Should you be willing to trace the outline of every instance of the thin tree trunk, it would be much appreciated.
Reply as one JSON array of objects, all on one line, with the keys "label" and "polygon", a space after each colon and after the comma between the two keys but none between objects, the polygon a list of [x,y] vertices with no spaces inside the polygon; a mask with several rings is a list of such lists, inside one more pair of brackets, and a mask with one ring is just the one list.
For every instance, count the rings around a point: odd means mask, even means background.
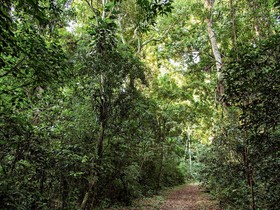
[{"label": "thin tree trunk", "polygon": [[122,41],[122,42],[125,46],[127,43],[124,36],[123,32],[124,30],[122,26],[122,17],[118,17],[117,23],[118,23],[120,30],[120,37]]},{"label": "thin tree trunk", "polygon": [[246,177],[247,185],[250,185],[250,181],[248,165],[247,150],[245,145],[245,147],[243,153],[243,160],[244,164],[245,172]]},{"label": "thin tree trunk", "polygon": [[97,171],[96,173],[96,168],[94,167],[95,161],[93,161],[93,163],[90,170],[91,170],[90,173],[88,180],[88,189],[85,194],[82,202],[80,208],[83,210],[88,209],[88,207],[91,201],[95,202],[94,201],[96,200],[94,200],[96,196],[96,187],[98,176]]},{"label": "thin tree trunk", "polygon": [[190,175],[192,175],[192,163],[191,148],[191,131],[188,127],[188,146],[189,160],[189,165]]},{"label": "thin tree trunk", "polygon": [[[99,114],[98,119],[99,117],[99,127],[100,125],[98,136],[97,143],[93,149],[94,157],[92,161],[92,164],[89,171],[90,174],[88,180],[88,188],[85,194],[82,202],[80,206],[82,210],[91,209],[94,204],[96,204],[97,193],[98,179],[100,175],[100,171],[98,170],[102,164],[103,147],[104,141],[105,131],[108,117],[109,105],[110,100],[106,98],[106,93],[105,88],[106,84],[104,72],[101,72],[100,77],[99,86],[100,84],[100,95]],[[106,10],[105,5],[110,1],[106,0],[97,1],[97,5],[98,6],[94,7],[92,1],[85,0],[92,10],[96,19],[96,23],[98,26],[101,22],[97,19],[101,17],[102,20],[104,20],[108,14]],[[105,42],[102,38],[100,42],[100,39],[97,48],[98,56],[103,56],[106,52],[107,48],[104,48]],[[99,14],[98,7],[101,7],[101,14]]]},{"label": "thin tree trunk", "polygon": [[215,0],[205,0],[205,6],[209,13],[210,13],[210,18],[209,16],[206,20],[207,26],[207,30],[210,42],[212,49],[213,54],[216,62],[216,66],[217,72],[218,81],[220,81],[223,79],[222,76],[221,70],[222,66],[222,61],[221,54],[218,47],[215,34],[212,25],[213,25],[212,20],[212,12],[214,1]]},{"label": "thin tree trunk", "polygon": [[220,51],[219,51],[216,39],[213,28],[212,27],[212,20],[208,19],[207,20],[207,28],[210,41],[212,49],[213,54],[215,59],[216,64],[217,76],[218,81],[222,81],[222,79],[223,79],[221,70],[222,66],[222,61]]},{"label": "thin tree trunk", "polygon": [[92,191],[93,185],[93,184],[89,182],[89,185],[88,190],[85,194],[81,205],[81,209],[84,210],[86,209],[89,198]]},{"label": "thin tree trunk", "polygon": [[63,175],[62,177],[62,198],[61,200],[62,204],[62,208],[61,206],[62,210],[68,209],[67,208],[67,204],[68,190],[68,183],[65,177]]},{"label": "thin tree trunk", "polygon": [[213,25],[212,16],[212,11],[214,3],[214,0],[206,0],[204,1],[205,7],[209,12],[209,16],[210,17],[206,18],[207,28],[207,30],[211,46],[212,50],[215,60],[216,65],[217,77],[218,84],[216,90],[216,92],[218,100],[220,100],[222,95],[224,94],[224,89],[222,84],[223,80],[222,67],[222,61],[221,54],[219,50],[216,38],[212,25]]},{"label": "thin tree trunk", "polygon": [[259,11],[257,10],[259,10],[259,6],[258,2],[254,1],[248,1],[249,3],[249,5],[252,10],[252,12],[254,20],[254,27],[257,39],[258,37],[259,39],[262,35],[262,33],[259,19],[258,15]]},{"label": "thin tree trunk", "polygon": [[105,95],[104,86],[104,79],[102,74],[101,76],[100,83],[101,87],[100,94],[101,94],[100,98],[99,115],[100,127],[97,144],[95,148],[95,157],[93,161],[92,159],[92,165],[90,171],[90,177],[88,181],[88,189],[84,196],[83,200],[81,204],[81,209],[87,209],[88,205],[96,202],[97,190],[97,182],[99,175],[97,168],[98,167],[102,165],[102,160],[104,139],[108,112],[107,104]]},{"label": "thin tree trunk", "polygon": [[98,143],[97,148],[97,157],[99,163],[102,156],[103,150],[103,145],[105,130],[105,120],[106,119],[102,120],[101,124]]},{"label": "thin tree trunk", "polygon": [[254,193],[253,178],[253,172],[251,168],[250,169],[250,182],[251,196],[251,209],[254,210],[255,210],[255,198]]},{"label": "thin tree trunk", "polygon": [[161,150],[160,155],[160,164],[158,176],[157,191],[161,188],[160,187],[162,176],[163,170],[164,154],[164,145],[166,138],[166,123],[164,119],[163,122],[163,127],[161,131],[160,130],[159,144],[161,145],[160,150]]},{"label": "thin tree trunk", "polygon": [[86,209],[86,204],[88,200],[89,196],[89,191],[87,191],[84,196],[81,206],[81,208],[82,210]]},{"label": "thin tree trunk", "polygon": [[163,170],[163,166],[164,152],[163,143],[161,146],[160,160],[160,164],[158,176],[157,185],[157,194],[160,189],[162,174]]},{"label": "thin tree trunk", "polygon": [[[251,209],[254,210],[255,210],[255,197],[254,193],[253,172],[252,166],[251,166],[249,157],[248,144],[248,140],[246,140],[244,147],[243,156],[243,160],[245,169],[245,173],[247,182],[247,184],[250,188],[251,194]],[[247,139],[247,134],[246,137]]]},{"label": "thin tree trunk", "polygon": [[185,151],[184,156],[184,160],[187,161],[188,151],[189,150],[188,145],[188,139],[184,134],[185,146]]},{"label": "thin tree trunk", "polygon": [[236,32],[237,34],[236,29],[236,17],[235,12],[234,3],[233,1],[235,0],[229,0],[230,2],[231,19],[232,29],[232,39],[233,47],[236,52],[237,48],[237,36]]}]

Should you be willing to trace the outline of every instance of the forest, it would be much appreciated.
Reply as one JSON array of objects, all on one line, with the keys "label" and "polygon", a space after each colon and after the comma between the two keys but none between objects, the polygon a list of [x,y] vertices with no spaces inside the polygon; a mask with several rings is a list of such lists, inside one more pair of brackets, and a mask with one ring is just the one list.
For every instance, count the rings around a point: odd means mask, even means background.
[{"label": "forest", "polygon": [[85,210],[119,208],[132,205],[134,200],[159,194],[161,190],[191,182],[197,182],[219,202],[220,209],[279,209],[280,199],[280,8],[279,0],[0,0],[0,210],[75,209]]}]

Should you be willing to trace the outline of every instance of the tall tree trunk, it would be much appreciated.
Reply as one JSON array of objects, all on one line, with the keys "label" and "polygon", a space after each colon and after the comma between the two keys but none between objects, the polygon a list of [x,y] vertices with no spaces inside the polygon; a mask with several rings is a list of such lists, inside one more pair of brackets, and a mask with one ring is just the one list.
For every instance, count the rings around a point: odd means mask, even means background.
[{"label": "tall tree trunk", "polygon": [[250,167],[250,182],[251,196],[251,209],[254,210],[255,210],[255,198],[254,191],[253,176],[253,171]]},{"label": "tall tree trunk", "polygon": [[253,13],[254,28],[257,40],[258,39],[262,36],[261,26],[260,25],[260,20],[258,16],[260,15],[259,12],[259,3],[255,0],[253,1],[249,1],[248,0],[249,6],[251,9],[252,15]]},{"label": "tall tree trunk", "polygon": [[156,188],[157,194],[160,189],[162,176],[163,168],[164,152],[164,146],[162,143],[160,150],[160,163],[158,175],[157,184],[157,190]]},{"label": "tall tree trunk", "polygon": [[93,191],[95,183],[95,179],[93,179],[97,176],[93,174],[95,173],[93,172],[92,174],[92,171],[88,181],[88,189],[85,194],[82,202],[80,208],[83,210],[89,209],[87,207],[87,206],[93,194]]},{"label": "tall tree trunk", "polygon": [[67,205],[68,191],[69,190],[68,187],[68,183],[66,179],[67,178],[62,175],[61,177],[62,187],[62,192],[61,203],[62,201],[61,209],[63,210],[67,209]]},{"label": "tall tree trunk", "polygon": [[187,135],[187,137],[185,143],[185,156],[184,158],[186,162],[187,158],[189,159],[189,169],[191,176],[192,174],[192,162],[191,147],[191,137],[192,129],[191,131],[190,126],[188,126]]},{"label": "tall tree trunk", "polygon": [[189,160],[189,166],[190,174],[192,177],[192,163],[191,148],[191,131],[189,127],[188,129],[188,146]]},{"label": "tall tree trunk", "polygon": [[98,140],[95,149],[95,157],[92,161],[92,165],[90,169],[90,175],[88,179],[88,189],[84,196],[81,206],[81,209],[88,209],[88,205],[89,206],[96,203],[97,189],[97,184],[100,174],[98,171],[98,166],[99,168],[102,164],[102,160],[103,150],[104,139],[106,126],[108,114],[108,102],[106,97],[105,88],[105,83],[104,76],[102,73],[100,76],[100,94],[99,115],[99,123],[100,127],[99,129]]},{"label": "tall tree trunk", "polygon": [[236,24],[236,17],[234,4],[234,0],[229,0],[230,6],[231,17],[232,31],[232,40],[233,48],[236,52],[237,48],[237,39]]},{"label": "tall tree trunk", "polygon": [[221,54],[219,50],[216,38],[212,25],[213,25],[212,16],[212,11],[214,3],[214,0],[205,0],[204,3],[205,7],[208,11],[209,13],[209,17],[206,18],[207,28],[207,30],[211,46],[212,50],[215,60],[216,64],[217,78],[218,83],[217,85],[216,92],[218,101],[219,101],[224,93],[224,90],[222,82],[223,82],[222,66],[223,63],[222,62]]},{"label": "tall tree trunk", "polygon": [[[87,209],[89,205],[91,205],[96,202],[97,190],[97,185],[99,174],[97,171],[97,167],[101,166],[102,162],[101,160],[103,151],[103,143],[104,139],[105,131],[106,118],[102,118],[100,124],[100,129],[99,134],[98,143],[96,147],[96,156],[92,163],[92,165],[90,171],[90,175],[88,179],[88,189],[84,196],[81,206],[81,209],[83,210]],[[102,115],[101,112],[100,115]]]},{"label": "tall tree trunk", "polygon": [[251,194],[251,209],[254,210],[255,210],[255,199],[254,188],[253,173],[253,169],[251,165],[249,157],[248,144],[248,140],[245,141],[245,142],[243,154],[243,160],[244,164],[245,172],[247,183],[247,184],[250,188]]},{"label": "tall tree trunk", "polygon": [[160,145],[160,162],[158,175],[157,180],[157,187],[156,185],[157,189],[156,188],[157,192],[161,189],[160,188],[162,178],[163,170],[164,154],[164,145],[166,138],[166,122],[167,121],[163,120],[162,130],[161,128],[161,124],[159,124],[160,127],[159,132],[160,130],[159,135],[159,140],[158,144]]}]

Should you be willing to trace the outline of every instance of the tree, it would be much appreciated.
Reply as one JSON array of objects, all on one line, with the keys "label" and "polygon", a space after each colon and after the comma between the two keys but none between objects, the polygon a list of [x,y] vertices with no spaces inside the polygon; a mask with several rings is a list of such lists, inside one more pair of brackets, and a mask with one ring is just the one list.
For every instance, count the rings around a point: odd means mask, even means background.
[{"label": "tree", "polygon": [[[278,88],[273,84],[277,84],[279,77],[279,67],[277,63],[278,57],[278,43],[279,35],[269,37],[267,40],[259,41],[256,45],[250,44],[243,48],[238,46],[238,51],[233,50],[230,59],[223,70],[225,77],[225,103],[231,108],[228,108],[225,117],[224,122],[228,121],[228,126],[223,126],[222,132],[216,138],[211,148],[212,153],[206,153],[209,157],[202,160],[206,165],[203,173],[207,175],[208,182],[204,179],[220,198],[226,202],[232,202],[231,205],[242,206],[253,209],[262,208],[274,208],[279,199],[278,193],[279,189],[271,187],[276,179],[274,172],[269,173],[264,171],[268,166],[273,168],[277,158],[277,153],[274,149],[278,147],[279,141],[278,129],[279,131]],[[229,176],[221,176],[226,170],[228,174],[235,174],[235,177]]]},{"label": "tree", "polygon": [[67,70],[67,57],[57,41],[51,36],[46,36],[49,23],[48,13],[52,10],[51,6],[46,2],[42,2],[46,7],[45,11],[42,10],[41,5],[34,1],[3,1],[1,5],[1,48],[0,82],[1,108],[1,168],[0,172],[1,180],[1,199],[5,202],[0,204],[2,208],[34,208],[45,205],[44,200],[46,196],[45,188],[45,172],[50,163],[49,149],[48,145],[49,141],[44,132],[38,133],[38,125],[42,116],[41,108],[36,107],[44,92],[55,87],[62,79],[63,75]]},{"label": "tree", "polygon": [[217,42],[215,33],[213,29],[213,16],[212,12],[215,1],[216,0],[205,0],[204,4],[210,17],[208,17],[206,18],[207,30],[209,38],[211,45],[212,50],[215,60],[216,64],[217,76],[217,80],[218,82],[216,91],[217,93],[217,97],[220,98],[222,97],[224,90],[223,91],[224,88],[222,84],[223,82],[223,78],[222,71],[221,73],[223,63],[222,61],[221,54],[219,50]]},{"label": "tree", "polygon": [[[273,147],[278,144],[279,117],[279,99],[278,94],[279,90],[276,85],[279,81],[279,66],[277,63],[279,51],[277,44],[280,36],[276,35],[261,43],[256,47],[248,47],[247,49],[243,49],[243,53],[237,56],[241,59],[240,60],[231,62],[228,66],[227,78],[231,78],[227,80],[227,102],[238,107],[242,110],[240,118],[241,122],[241,127],[247,134],[248,142],[247,161],[250,166],[251,186],[253,194],[255,189],[255,195],[252,194],[252,199],[256,196],[265,197],[270,200],[274,200],[273,204],[280,198],[274,197],[270,193],[266,195],[259,190],[260,185],[274,185],[264,178],[260,180],[255,176],[263,176],[263,167],[266,168],[266,164],[273,164],[273,160],[277,155]],[[267,207],[268,202],[258,202],[254,205],[254,200],[252,200],[252,209],[259,205],[263,208],[275,208],[273,206]],[[271,161],[264,163],[258,158],[262,155]],[[265,151],[271,154],[267,158],[267,154],[259,151],[259,149],[263,150],[265,146],[268,149]],[[272,173],[269,177],[273,180],[277,179]],[[255,141],[258,140],[263,139],[263,141],[257,142]],[[275,189],[275,193],[277,194],[278,189]]]}]

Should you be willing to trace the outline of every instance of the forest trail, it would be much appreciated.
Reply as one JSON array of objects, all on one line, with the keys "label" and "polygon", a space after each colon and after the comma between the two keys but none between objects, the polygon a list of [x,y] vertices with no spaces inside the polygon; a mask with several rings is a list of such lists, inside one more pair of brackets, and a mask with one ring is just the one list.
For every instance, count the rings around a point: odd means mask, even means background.
[{"label": "forest trail", "polygon": [[173,191],[168,195],[167,196],[164,202],[160,208],[158,209],[163,210],[201,210],[199,209],[208,210],[218,210],[219,208],[216,202],[210,199],[209,195],[203,192],[203,190],[196,184],[187,184]]},{"label": "forest trail", "polygon": [[111,208],[108,210],[218,210],[222,209],[218,207],[218,203],[212,199],[211,199],[209,195],[205,193],[199,185],[195,183],[190,183],[192,184],[187,184],[174,188],[163,191],[160,195],[154,196],[150,198],[140,199],[134,203],[131,207]]}]

